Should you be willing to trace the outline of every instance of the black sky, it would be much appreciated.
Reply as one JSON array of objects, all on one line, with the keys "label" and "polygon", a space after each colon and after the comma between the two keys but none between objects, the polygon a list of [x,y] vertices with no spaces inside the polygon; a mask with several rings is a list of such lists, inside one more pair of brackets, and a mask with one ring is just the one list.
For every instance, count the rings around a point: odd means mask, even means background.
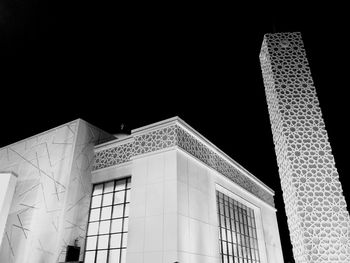
[{"label": "black sky", "polygon": [[66,2],[39,0],[4,0],[0,3],[1,125],[0,147],[41,132],[77,118],[81,118],[111,133],[117,132],[121,123],[125,123],[128,130],[175,116],[179,116],[208,139],[276,191],[275,199],[285,262],[292,260],[291,249],[271,131],[258,55],[264,33],[278,31],[298,31],[302,33],[311,69],[343,188],[348,204],[350,199],[348,155],[349,143],[348,130],[349,100],[347,95],[349,68],[349,49],[347,19],[341,10],[347,10],[339,5],[336,9],[329,5],[321,10],[291,3],[275,6],[269,1],[262,6],[230,6],[158,4],[141,6],[135,3],[125,6],[120,6],[111,1],[76,1]]}]

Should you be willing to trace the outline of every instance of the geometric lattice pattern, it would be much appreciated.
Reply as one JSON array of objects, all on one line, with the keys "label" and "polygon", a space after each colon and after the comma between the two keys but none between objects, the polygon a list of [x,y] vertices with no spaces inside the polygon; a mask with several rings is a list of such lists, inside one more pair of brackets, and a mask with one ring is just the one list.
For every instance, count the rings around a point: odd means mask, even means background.
[{"label": "geometric lattice pattern", "polygon": [[134,156],[135,156],[167,148],[172,147],[176,145],[177,135],[177,125],[172,125],[161,129],[156,130],[148,133],[137,136],[134,137],[134,142],[133,146],[134,152]]},{"label": "geometric lattice pattern", "polygon": [[240,171],[234,165],[227,161],[204,144],[198,140],[178,125],[169,125],[168,127],[164,127],[148,133],[134,136],[132,142],[129,142],[96,152],[95,155],[95,161],[93,166],[93,170],[100,169],[130,161],[131,157],[172,147],[177,146],[181,148],[206,164],[217,171],[230,179],[248,191],[274,207],[273,195],[272,195],[249,178]]},{"label": "geometric lattice pattern", "polygon": [[300,33],[278,33],[274,34],[266,34],[263,41],[260,56],[261,65],[277,158],[283,194],[295,261],[299,263],[310,262],[324,263],[329,262],[346,263],[350,262],[350,239],[349,235],[350,220],[330,145],[307,59]]},{"label": "geometric lattice pattern", "polygon": [[112,148],[110,148],[100,151],[95,154],[95,160],[93,170],[96,170],[123,163],[130,161],[131,157],[146,153],[155,151],[171,147],[175,145],[176,138],[175,125],[168,127],[145,134],[139,136],[135,136],[133,142],[125,143]]},{"label": "geometric lattice pattern", "polygon": [[93,170],[96,170],[128,162],[133,155],[133,143],[124,143],[126,144],[119,145],[115,147],[106,149],[102,151],[95,153],[94,163],[93,168]]},{"label": "geometric lattice pattern", "polygon": [[268,192],[257,184],[255,182],[245,175],[232,164],[213,151],[205,145],[191,135],[183,129],[178,126],[177,133],[177,145],[187,152],[203,162],[207,165],[228,178],[243,188],[272,206],[274,206],[274,202],[273,195]]}]

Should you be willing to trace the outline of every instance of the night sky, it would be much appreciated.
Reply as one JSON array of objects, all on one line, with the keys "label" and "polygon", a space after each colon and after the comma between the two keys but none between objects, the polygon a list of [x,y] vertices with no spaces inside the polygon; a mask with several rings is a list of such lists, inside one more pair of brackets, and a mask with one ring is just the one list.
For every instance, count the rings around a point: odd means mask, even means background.
[{"label": "night sky", "polygon": [[349,144],[348,128],[349,114],[349,100],[347,95],[349,70],[349,49],[347,19],[341,10],[348,10],[339,6],[335,9],[328,4],[322,11],[300,5],[292,8],[294,1],[274,8],[271,1],[260,7],[244,6],[178,5],[174,3],[166,5],[139,5],[135,3],[121,6],[112,1],[69,1],[25,0],[2,0],[0,4],[1,126],[0,147],[36,134],[78,118],[83,119],[111,133],[117,133],[122,122],[130,130],[168,118],[178,116],[269,186],[276,191],[275,201],[285,262],[291,261],[292,255],[273,142],[258,55],[264,34],[269,32],[298,31],[302,33],[306,50],[347,203],[350,199],[348,154]]}]

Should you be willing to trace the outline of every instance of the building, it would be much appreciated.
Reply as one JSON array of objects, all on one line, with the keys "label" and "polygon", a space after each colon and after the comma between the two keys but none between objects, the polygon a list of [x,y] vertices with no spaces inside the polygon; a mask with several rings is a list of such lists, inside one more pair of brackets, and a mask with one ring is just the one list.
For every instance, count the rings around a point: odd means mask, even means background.
[{"label": "building", "polygon": [[67,245],[80,246],[80,260],[87,262],[168,263],[179,262],[184,263],[205,262],[279,263],[283,260],[272,190],[183,121],[177,117],[133,130],[130,136],[119,139],[79,119],[0,149],[0,233],[1,237],[0,262],[16,263],[51,262],[65,262],[67,254]]}]

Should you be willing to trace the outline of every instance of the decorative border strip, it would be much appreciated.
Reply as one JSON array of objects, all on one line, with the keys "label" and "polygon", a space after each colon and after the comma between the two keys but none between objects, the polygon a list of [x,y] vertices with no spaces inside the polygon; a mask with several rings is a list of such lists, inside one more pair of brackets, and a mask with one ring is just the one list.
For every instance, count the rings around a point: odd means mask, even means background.
[{"label": "decorative border strip", "polygon": [[248,191],[272,206],[274,205],[273,195],[261,187],[251,179],[245,175],[235,167],[208,147],[178,125],[174,124],[169,126],[143,134],[134,136],[134,141],[95,152],[95,159],[93,167],[93,171],[111,166],[121,164],[129,161],[132,157],[159,150],[177,146],[181,148],[217,171]]},{"label": "decorative border strip", "polygon": [[222,174],[246,190],[251,193],[263,200],[272,206],[274,206],[274,201],[273,196],[264,189],[263,189],[253,181],[232,165],[217,154],[184,130],[179,127],[178,126],[177,133],[178,142],[177,145],[218,172]]},{"label": "decorative border strip", "polygon": [[95,152],[94,164],[93,165],[93,170],[96,170],[128,162],[132,156],[134,156],[133,146],[133,142],[132,142],[120,145],[97,152]]}]

